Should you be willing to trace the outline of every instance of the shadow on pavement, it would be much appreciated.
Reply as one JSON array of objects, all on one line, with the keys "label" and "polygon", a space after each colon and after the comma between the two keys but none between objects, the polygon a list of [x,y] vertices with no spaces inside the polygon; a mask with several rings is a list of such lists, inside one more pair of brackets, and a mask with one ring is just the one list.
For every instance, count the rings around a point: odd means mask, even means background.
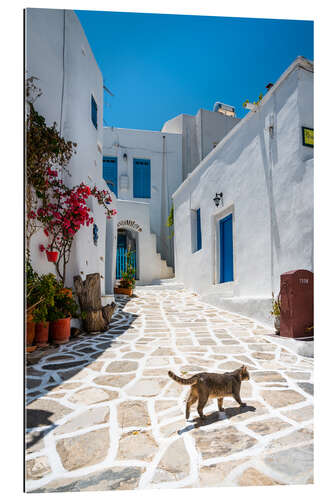
[{"label": "shadow on pavement", "polygon": [[[26,377],[25,381],[26,391],[25,395],[29,400],[25,407],[25,425],[27,433],[31,434],[26,445],[29,449],[55,427],[53,420],[57,417],[53,412],[34,408],[36,401],[44,396],[48,395],[49,391],[70,379],[92,363],[96,362],[113,343],[121,341],[121,337],[138,317],[137,315],[123,311],[124,307],[135,295],[131,297],[125,296],[117,296],[116,301],[118,307],[109,325],[108,330],[95,335],[91,334],[86,334],[73,338],[65,345],[65,349],[48,349],[47,354],[35,364],[26,366]],[[37,386],[37,380],[47,380],[43,387]],[[36,392],[34,388],[32,383],[36,383]],[[59,405],[55,400],[53,406]],[[42,426],[41,430],[35,429]],[[66,349],[67,345],[70,349]]]},{"label": "shadow on pavement", "polygon": [[235,408],[228,408],[223,412],[216,411],[205,417],[205,419],[201,419],[198,417],[192,420],[193,423],[189,425],[184,428],[177,431],[179,435],[197,428],[207,426],[219,421],[228,420],[240,414],[251,412],[255,412],[256,408],[252,406],[247,406]]}]

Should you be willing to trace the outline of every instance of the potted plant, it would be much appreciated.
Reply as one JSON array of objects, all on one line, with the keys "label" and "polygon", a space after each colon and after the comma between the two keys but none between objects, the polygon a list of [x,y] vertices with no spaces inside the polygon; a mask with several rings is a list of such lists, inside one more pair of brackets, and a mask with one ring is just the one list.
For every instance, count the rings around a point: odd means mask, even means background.
[{"label": "potted plant", "polygon": [[258,99],[258,101],[255,101],[252,103],[249,102],[249,99],[246,100],[243,104],[243,106],[244,108],[249,110],[252,111],[257,109],[260,102],[263,98],[263,94],[261,92]]},{"label": "potted plant", "polygon": [[274,318],[274,322],[275,332],[278,336],[280,333],[280,314],[281,308],[280,293],[277,298],[276,300],[272,291],[272,309],[270,313]]},{"label": "potted plant", "polygon": [[135,287],[135,275],[136,271],[134,266],[132,264],[133,260],[132,258],[133,252],[128,251],[126,254],[126,260],[127,264],[126,271],[121,272],[122,276],[118,287],[115,287],[114,292],[118,294],[123,294],[131,296],[133,292],[133,288]]},{"label": "potted plant", "polygon": [[54,297],[61,289],[62,284],[57,281],[55,276],[51,273],[40,276],[37,281],[34,291],[36,298],[40,297],[44,300],[37,305],[33,312],[33,319],[35,323],[35,343],[39,346],[44,346],[48,344],[49,328],[49,309],[54,306]]},{"label": "potted plant", "polygon": [[38,274],[33,270],[28,254],[26,261],[26,343],[28,352],[35,349],[31,347],[35,338],[35,324],[34,320],[33,313],[36,308],[43,300],[43,298],[37,296],[35,293],[38,281]]},{"label": "potted plant", "polygon": [[60,289],[56,294],[54,298],[54,305],[49,309],[50,331],[50,335],[53,342],[58,344],[62,344],[68,342],[70,335],[70,323],[71,317],[77,317],[78,308],[76,303],[74,299],[63,293]]}]

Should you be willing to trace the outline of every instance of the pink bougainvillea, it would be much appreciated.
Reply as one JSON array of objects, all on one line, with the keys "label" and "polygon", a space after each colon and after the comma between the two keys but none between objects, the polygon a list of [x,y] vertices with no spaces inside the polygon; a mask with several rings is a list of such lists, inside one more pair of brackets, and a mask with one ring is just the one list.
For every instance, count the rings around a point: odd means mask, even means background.
[{"label": "pink bougainvillea", "polygon": [[104,207],[107,218],[111,218],[117,211],[108,207],[112,201],[110,194],[105,190],[98,190],[95,185],[92,189],[87,185],[82,183],[69,189],[58,177],[58,172],[48,167],[46,182],[48,186],[47,196],[43,198],[42,206],[38,208],[36,213],[32,210],[28,215],[29,218],[36,218],[43,226],[44,233],[48,238],[48,242],[47,246],[41,245],[39,247],[40,251],[59,251],[58,259],[55,265],[60,278],[65,282],[66,266],[69,260],[72,244],[75,236],[80,229],[84,226],[88,227],[94,220],[90,213],[90,209],[87,205],[87,201],[90,196],[94,197],[100,205]]}]

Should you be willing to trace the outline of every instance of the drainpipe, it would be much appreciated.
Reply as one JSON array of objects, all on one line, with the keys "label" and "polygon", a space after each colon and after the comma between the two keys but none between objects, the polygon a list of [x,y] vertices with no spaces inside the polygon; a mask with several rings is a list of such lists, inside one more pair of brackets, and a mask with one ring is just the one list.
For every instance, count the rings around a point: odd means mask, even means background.
[{"label": "drainpipe", "polygon": [[166,261],[169,256],[169,244],[170,242],[168,238],[166,222],[167,222],[168,210],[168,188],[167,183],[166,160],[166,138],[164,134],[162,137],[162,172],[161,187],[162,185],[161,194],[161,227],[160,231],[161,249],[161,255]]},{"label": "drainpipe", "polygon": [[60,115],[59,126],[60,136],[63,132],[63,115],[64,101],[65,79],[65,56],[66,34],[66,11],[64,8],[63,13],[63,37],[62,58],[62,83],[61,100]]}]

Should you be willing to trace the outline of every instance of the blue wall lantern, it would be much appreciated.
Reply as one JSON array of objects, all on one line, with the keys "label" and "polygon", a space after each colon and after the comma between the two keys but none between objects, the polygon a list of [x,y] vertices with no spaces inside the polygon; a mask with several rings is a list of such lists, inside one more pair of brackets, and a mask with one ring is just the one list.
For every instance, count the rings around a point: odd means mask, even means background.
[{"label": "blue wall lantern", "polygon": [[98,243],[98,228],[97,224],[94,223],[93,226],[93,241],[95,245],[96,247]]}]

